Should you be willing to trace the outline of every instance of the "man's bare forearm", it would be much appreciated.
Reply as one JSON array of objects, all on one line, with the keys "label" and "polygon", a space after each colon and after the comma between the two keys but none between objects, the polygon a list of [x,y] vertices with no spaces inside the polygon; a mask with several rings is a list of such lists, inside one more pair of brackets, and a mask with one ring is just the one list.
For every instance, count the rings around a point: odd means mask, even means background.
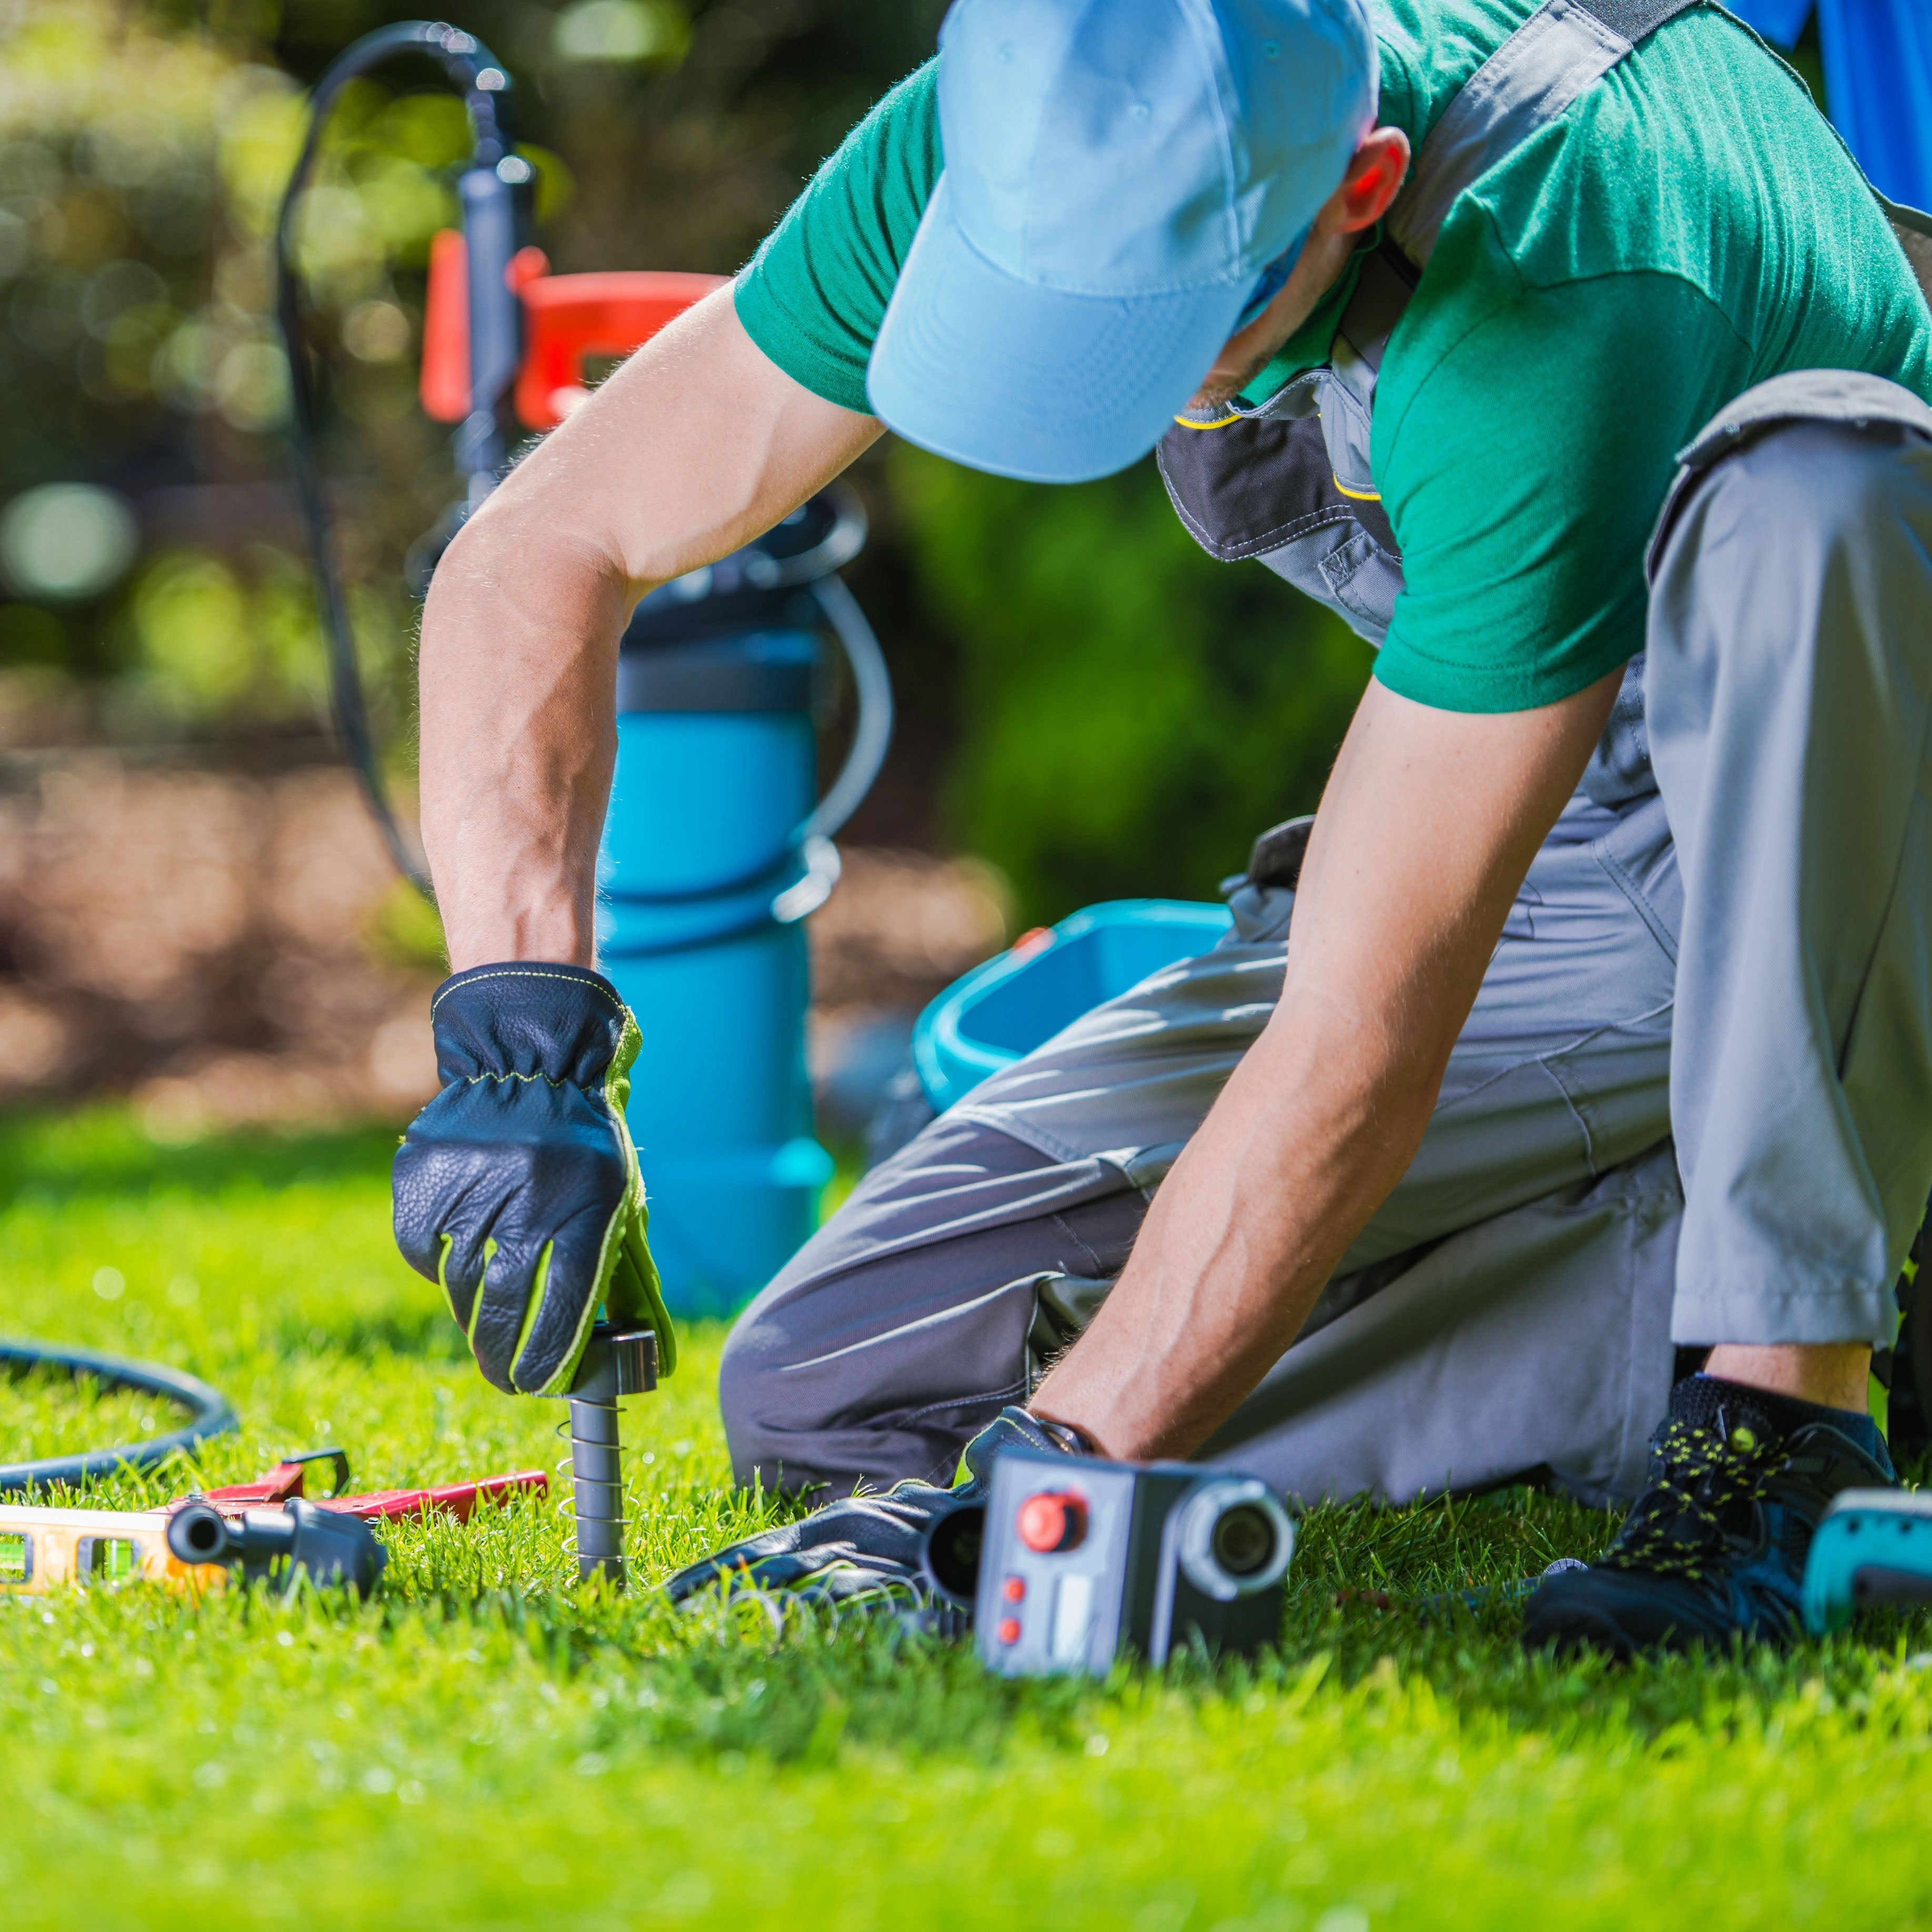
[{"label": "man's bare forearm", "polygon": [[1342,1253],[1405,1168],[1429,1117],[1430,1094],[1415,1082],[1406,1094],[1390,1078],[1370,1094],[1341,1089],[1322,1060],[1327,1027],[1303,1025],[1271,1028],[1256,1042],[1156,1196],[1122,1279],[1087,1334],[1042,1386],[1034,1406],[1044,1415],[1078,1424],[1112,1454],[1137,1457],[1186,1455],[1199,1447],[1291,1343]]},{"label": "man's bare forearm", "polygon": [[628,586],[600,558],[516,531],[506,542],[452,550],[438,573],[424,615],[422,664],[423,830],[453,968],[518,957],[593,964],[594,867],[614,758],[614,687],[616,643],[628,602]]},{"label": "man's bare forearm", "polygon": [[[1464,718],[1429,711],[1372,685],[1348,737],[1318,814],[1298,894],[1282,993],[1268,1028],[1242,1061],[1159,1192],[1123,1276],[1087,1332],[1042,1384],[1033,1405],[1044,1415],[1079,1426],[1111,1454],[1134,1457],[1192,1454],[1234,1410],[1293,1340],[1335,1265],[1408,1166],[1426,1126],[1452,1049],[1531,857],[1571,791],[1606,717],[1618,681],[1615,676],[1562,704],[1507,718]],[[1460,801],[1454,820],[1438,808],[1444,796]]]},{"label": "man's bare forearm", "polygon": [[880,432],[876,421],[823,401],[777,370],[744,334],[723,290],[648,344],[504,482],[462,531],[439,566],[424,616],[421,662],[422,828],[454,968],[516,957],[593,964],[595,866],[615,756],[614,692],[616,644],[630,608],[650,588],[724,555],[776,523],[842,470]]}]

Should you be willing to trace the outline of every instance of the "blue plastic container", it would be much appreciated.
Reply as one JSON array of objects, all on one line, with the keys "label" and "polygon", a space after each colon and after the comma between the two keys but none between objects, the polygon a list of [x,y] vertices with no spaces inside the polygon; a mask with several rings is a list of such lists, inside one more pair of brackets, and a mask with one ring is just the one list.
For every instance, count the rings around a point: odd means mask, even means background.
[{"label": "blue plastic container", "polygon": [[[810,592],[760,584],[770,551],[757,546],[646,598],[627,631],[620,655],[616,768],[599,862],[599,961],[639,1020],[642,1042],[627,1112],[650,1204],[650,1240],[672,1311],[686,1316],[730,1314],[766,1282],[812,1232],[832,1161],[814,1138],[805,1048],[809,974],[802,915],[824,896],[833,875],[812,876],[812,847],[799,837],[817,797],[814,713],[824,647]],[[782,529],[761,544],[814,541],[824,532]]]},{"label": "blue plastic container", "polygon": [[643,1040],[627,1113],[651,1205],[650,1240],[674,1312],[691,1316],[730,1312],[770,1277],[809,1234],[832,1161],[814,1140],[804,1050],[808,974],[803,923],[775,923],[770,905],[800,874],[785,842],[814,800],[814,752],[808,712],[707,713],[620,713],[617,769],[600,863],[600,953],[606,971],[638,1018]]},{"label": "blue plastic container", "polygon": [[1105,902],[1082,910],[968,973],[927,1006],[914,1026],[914,1064],[928,1102],[942,1113],[992,1075],[1036,1048],[1092,1008],[1126,992],[1154,973],[1212,948],[1232,929],[1232,916],[1225,906],[1199,902],[1142,899]]}]

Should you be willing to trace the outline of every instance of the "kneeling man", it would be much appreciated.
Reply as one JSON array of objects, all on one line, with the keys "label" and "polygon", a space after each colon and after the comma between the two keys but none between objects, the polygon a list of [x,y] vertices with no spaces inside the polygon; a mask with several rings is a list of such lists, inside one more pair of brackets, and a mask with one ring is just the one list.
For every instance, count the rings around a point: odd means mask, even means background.
[{"label": "kneeling man", "polygon": [[[890,428],[953,460],[1006,476],[1069,483],[1158,455],[1176,512],[1217,559],[1259,560],[1378,645],[1377,664],[1311,826],[1260,841],[1228,943],[1107,1004],[968,1097],[874,1172],[738,1323],[720,1391],[740,1475],[847,1490],[984,1468],[1007,1442],[1238,1462],[1300,1496],[1413,1496],[1546,1472],[1582,1495],[1634,1504],[1606,1558],[1544,1586],[1528,1612],[1532,1637],[1618,1648],[1792,1635],[1810,1528],[1838,1490],[1893,1480],[1864,1398],[1870,1349],[1892,1337],[1893,1285],[1932,1186],[1932,338],[1911,218],[1876,198],[1794,76],[1729,15],[1676,0],[956,0],[938,54],[855,128],[740,276],[632,358],[470,520],[436,574],[422,643],[424,828],[456,973],[435,1009],[446,1091],[414,1126],[398,1162],[398,1232],[411,1259],[446,1286],[487,1372],[506,1388],[562,1386],[596,1306],[655,1307],[622,1082],[652,1030],[593,970],[593,867],[610,771],[615,642],[635,598],[769,528]],[[864,1590],[906,1576],[928,1488],[824,1510],[686,1574]]]}]

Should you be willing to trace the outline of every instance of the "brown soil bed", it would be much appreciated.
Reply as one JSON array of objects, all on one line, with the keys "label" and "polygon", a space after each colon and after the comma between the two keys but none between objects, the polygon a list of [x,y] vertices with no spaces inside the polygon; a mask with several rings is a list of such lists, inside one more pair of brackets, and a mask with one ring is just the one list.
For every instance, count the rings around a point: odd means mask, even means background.
[{"label": "brown soil bed", "polygon": [[[136,770],[104,752],[52,760],[0,799],[0,1106],[130,1094],[154,1132],[177,1136],[250,1121],[406,1118],[434,1090],[426,1004],[440,969],[404,936],[412,924],[395,878],[347,773],[320,766],[263,778],[198,770]],[[836,1062],[843,1041],[910,1015],[953,977],[1004,943],[1004,910],[996,878],[976,864],[885,848],[847,850],[843,883],[812,923],[814,1064]]]}]

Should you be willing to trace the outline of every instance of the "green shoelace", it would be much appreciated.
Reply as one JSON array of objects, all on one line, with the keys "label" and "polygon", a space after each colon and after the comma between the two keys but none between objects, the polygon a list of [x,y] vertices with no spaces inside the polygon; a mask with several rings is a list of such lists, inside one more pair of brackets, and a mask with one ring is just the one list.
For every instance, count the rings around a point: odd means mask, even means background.
[{"label": "green shoelace", "polygon": [[1766,1480],[1784,1460],[1782,1444],[1739,1423],[1723,1433],[1712,1426],[1675,1420],[1666,1424],[1653,1447],[1654,1480],[1634,1508],[1616,1543],[1601,1561],[1609,1567],[1700,1580],[1744,1532],[1738,1520],[1745,1508],[1761,1500]]}]

